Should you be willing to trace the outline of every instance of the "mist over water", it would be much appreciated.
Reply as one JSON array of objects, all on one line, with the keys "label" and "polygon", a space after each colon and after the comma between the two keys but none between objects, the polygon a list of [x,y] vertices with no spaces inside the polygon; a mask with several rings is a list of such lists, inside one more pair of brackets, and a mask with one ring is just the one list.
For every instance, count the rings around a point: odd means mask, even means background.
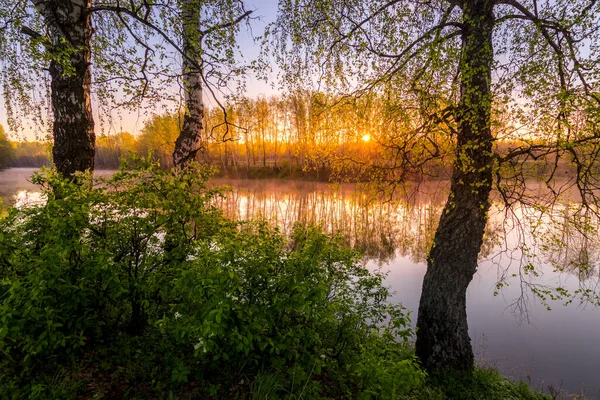
[{"label": "mist over water", "polygon": [[21,192],[30,191],[35,192],[39,191],[39,186],[32,184],[30,181],[31,176],[35,169],[27,168],[12,168],[10,169],[0,171],[0,198],[5,206],[13,205],[15,202],[17,193]]},{"label": "mist over water", "polygon": [[[561,286],[572,291],[582,287],[595,289],[598,282],[599,249],[598,238],[587,237],[561,221],[561,215],[568,217],[572,207],[570,203],[557,204],[555,224],[551,225],[531,207],[518,207],[508,214],[494,202],[477,273],[467,292],[467,310],[470,332],[476,356],[480,363],[493,365],[510,377],[524,380],[548,393],[548,386],[571,393],[585,392],[587,397],[600,399],[600,310],[590,304],[581,304],[576,300],[566,306],[559,300],[549,300],[544,306],[532,293],[531,288]],[[415,322],[422,282],[425,273],[427,252],[448,193],[448,182],[438,181],[421,185],[418,192],[411,187],[391,201],[383,201],[374,193],[361,192],[354,184],[331,185],[315,182],[272,180],[236,180],[214,179],[214,185],[229,185],[233,189],[217,202],[228,217],[240,220],[262,218],[278,226],[288,234],[296,222],[321,225],[328,232],[340,232],[348,244],[360,250],[369,269],[388,273],[386,282],[396,291],[392,301],[400,302],[411,311],[411,320]],[[33,169],[11,169],[0,172],[0,195],[5,205],[14,204],[16,194],[38,189],[27,181]],[[534,262],[538,276],[528,272],[525,266]],[[494,295],[498,281],[509,284]]]}]

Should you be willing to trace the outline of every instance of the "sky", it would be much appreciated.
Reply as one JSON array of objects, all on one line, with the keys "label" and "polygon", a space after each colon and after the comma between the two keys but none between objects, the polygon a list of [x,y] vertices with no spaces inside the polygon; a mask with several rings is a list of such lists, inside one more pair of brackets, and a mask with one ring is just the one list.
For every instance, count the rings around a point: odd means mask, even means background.
[{"label": "sky", "polygon": [[[97,136],[125,131],[135,134],[139,134],[146,120],[154,113],[160,113],[161,109],[151,110],[140,110],[129,112],[122,111],[113,113],[113,121],[100,121],[97,105],[93,101],[92,105],[96,124],[96,132]],[[267,24],[275,21],[277,13],[277,0],[250,0],[245,2],[247,10],[252,10],[251,30],[255,37],[262,34]],[[15,132],[11,131],[8,125],[4,97],[0,103],[0,122],[12,140],[41,140],[49,134],[42,127],[38,127],[24,121],[22,130]],[[247,97],[269,96],[277,94],[278,90],[269,83],[259,80],[253,77],[248,77],[246,83]],[[255,43],[246,29],[242,28],[238,38],[238,42],[245,61],[249,61],[257,57],[260,51],[260,44]],[[206,97],[206,102],[210,106],[215,104]],[[272,80],[276,80],[276,71],[274,71]]]}]

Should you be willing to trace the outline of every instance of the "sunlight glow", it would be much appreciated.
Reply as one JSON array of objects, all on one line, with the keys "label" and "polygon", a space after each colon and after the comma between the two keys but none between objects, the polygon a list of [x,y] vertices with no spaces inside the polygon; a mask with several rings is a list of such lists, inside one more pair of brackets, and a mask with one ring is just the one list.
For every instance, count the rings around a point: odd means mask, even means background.
[{"label": "sunlight glow", "polygon": [[371,140],[371,136],[368,134],[364,134],[366,135],[362,136],[361,140],[365,142],[369,142]]}]

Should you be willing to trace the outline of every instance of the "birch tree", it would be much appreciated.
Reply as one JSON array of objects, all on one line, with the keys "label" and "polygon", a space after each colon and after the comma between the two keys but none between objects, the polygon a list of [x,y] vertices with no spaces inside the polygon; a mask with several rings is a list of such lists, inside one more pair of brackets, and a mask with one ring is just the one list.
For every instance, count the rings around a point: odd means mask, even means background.
[{"label": "birch tree", "polygon": [[[246,11],[243,1],[215,1],[182,0],[181,7],[182,69],[182,77],[185,105],[185,110],[182,129],[176,141],[173,156],[173,164],[178,167],[183,168],[193,159],[199,151],[203,138],[204,127],[203,123],[204,111],[204,88],[207,83],[204,64],[207,63],[210,71],[222,77],[226,77],[226,72],[217,70],[232,65],[233,51],[235,47],[235,36],[239,29],[239,24],[249,17],[252,11]],[[230,60],[219,59],[219,55],[215,54],[215,44],[222,46],[229,54]],[[203,41],[209,42],[203,48]],[[204,9],[204,19],[202,14]]]},{"label": "birch tree", "polygon": [[[47,71],[50,78],[50,104],[54,120],[52,131],[54,139],[53,156],[57,170],[69,177],[76,171],[93,169],[95,137],[90,95],[91,76],[90,72],[92,27],[89,13],[90,1],[71,0],[67,1],[43,0],[38,1],[12,3],[3,1],[0,5],[0,15],[3,25],[1,51],[5,65],[3,69],[4,96],[9,99],[16,98],[23,103],[30,102],[32,94],[28,91],[41,84],[38,82],[25,80],[35,78],[30,70]],[[30,39],[23,39],[24,34]],[[8,112],[13,111],[9,105]],[[27,52],[29,57],[22,55]]]},{"label": "birch tree", "polygon": [[[95,126],[92,108],[92,85],[96,88],[95,94],[97,99],[106,104],[111,101],[115,104],[122,100],[114,94],[124,90],[136,99],[138,92],[148,93],[148,71],[156,65],[146,49],[145,57],[137,57],[138,50],[136,46],[142,43],[139,35],[148,36],[135,27],[129,26],[115,14],[112,18],[95,18],[96,32],[92,26],[92,17],[96,11],[91,1],[36,0],[16,3],[7,1],[0,2],[0,23],[2,27],[0,49],[3,65],[1,77],[5,102],[11,128],[17,130],[23,127],[23,120],[28,120],[38,136],[43,136],[45,128],[50,127],[53,143],[52,152],[54,164],[60,173],[69,177],[79,171],[93,170],[95,149]],[[92,83],[92,64],[100,80]],[[144,26],[145,31],[150,32],[149,27]],[[127,41],[133,38],[133,45]]]},{"label": "birch tree", "polygon": [[[527,160],[552,159],[554,165],[545,181],[553,194],[551,202],[560,196],[566,187],[576,187],[580,193],[582,207],[597,213],[598,172],[600,148],[599,111],[600,53],[599,42],[600,3],[595,0],[575,0],[566,2],[540,2],[536,0],[459,0],[397,1],[280,0],[278,21],[272,28],[277,57],[285,73],[284,80],[290,86],[310,86],[318,83],[334,92],[359,96],[367,92],[382,93],[388,100],[388,106],[404,132],[387,145],[397,171],[425,165],[441,155],[431,133],[442,126],[446,136],[453,144],[453,168],[450,193],[429,252],[418,316],[416,352],[425,368],[431,371],[447,368],[470,370],[475,363],[468,331],[466,305],[466,290],[476,271],[494,188],[498,190],[505,205],[509,207],[525,200],[523,163]],[[567,186],[552,179],[560,160],[575,163],[577,171]],[[496,151],[496,142],[517,138],[522,145],[503,153]],[[507,110],[511,122],[506,130],[498,129],[500,109]],[[431,150],[417,159],[409,150],[415,143]]]}]

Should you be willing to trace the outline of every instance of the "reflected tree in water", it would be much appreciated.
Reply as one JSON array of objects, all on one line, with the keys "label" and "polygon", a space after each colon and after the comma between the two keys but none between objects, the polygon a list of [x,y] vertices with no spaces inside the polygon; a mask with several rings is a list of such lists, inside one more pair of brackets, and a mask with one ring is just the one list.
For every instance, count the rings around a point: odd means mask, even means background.
[{"label": "reflected tree in water", "polygon": [[[217,199],[219,206],[229,218],[243,220],[264,219],[278,226],[286,233],[291,233],[296,223],[321,226],[330,233],[340,233],[348,245],[360,251],[364,256],[365,261],[373,260],[382,265],[391,261],[399,255],[408,257],[415,263],[426,262],[427,254],[433,238],[448,189],[444,181],[421,186],[420,191],[410,198],[399,198],[391,200],[367,194],[355,185],[350,184],[333,187],[322,183],[262,181],[233,181],[232,192],[223,198]],[[498,223],[490,223],[480,255],[486,258],[497,246],[500,232]]]}]

